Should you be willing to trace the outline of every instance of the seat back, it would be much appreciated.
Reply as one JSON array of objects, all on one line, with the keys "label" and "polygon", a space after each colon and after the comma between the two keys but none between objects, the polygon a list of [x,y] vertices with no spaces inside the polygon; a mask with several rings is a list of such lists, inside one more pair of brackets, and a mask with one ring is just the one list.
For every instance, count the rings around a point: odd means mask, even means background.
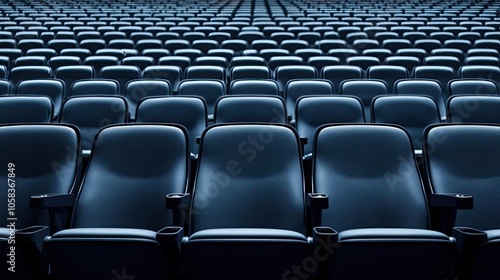
[{"label": "seat back", "polygon": [[196,213],[190,216],[191,234],[207,229],[228,228],[261,228],[290,230],[306,234],[304,183],[301,160],[300,141],[295,131],[290,126],[255,124],[240,124],[238,125],[215,125],[205,131],[201,139],[199,167],[197,171],[193,196],[191,213]]},{"label": "seat back", "polygon": [[447,107],[447,118],[449,123],[495,123],[500,124],[500,97],[496,96],[453,96],[448,100]]},{"label": "seat back", "polygon": [[100,129],[107,125],[117,123],[126,123],[128,110],[125,98],[118,96],[75,96],[67,99],[64,103],[61,112],[59,120],[60,123],[70,123],[76,125],[80,129],[82,136],[82,146],[84,150],[90,150],[95,136]]},{"label": "seat back", "polygon": [[156,231],[172,223],[172,213],[164,209],[164,199],[166,194],[186,191],[188,171],[187,134],[182,127],[171,125],[152,124],[150,125],[118,125],[105,128],[98,133],[93,148],[93,152],[75,206],[72,218],[72,227],[76,228],[93,227],[146,229]]},{"label": "seat back", "polygon": [[303,96],[297,100],[295,109],[296,123],[295,125],[300,136],[308,139],[308,143],[304,147],[304,154],[308,154],[312,152],[314,134],[317,128],[328,123],[364,123],[365,121],[363,105],[360,99],[353,96]]},{"label": "seat back", "polygon": [[366,121],[370,121],[371,117],[370,109],[372,100],[375,97],[381,95],[387,95],[389,92],[387,85],[384,81],[380,80],[347,80],[342,82],[340,86],[340,93],[343,95],[350,95],[359,97],[363,103],[365,114]]},{"label": "seat back", "polygon": [[378,123],[397,124],[406,129],[410,136],[415,149],[420,150],[422,149],[422,138],[424,129],[429,125],[440,123],[440,117],[438,107],[436,103],[432,98],[424,96],[377,96],[372,102],[372,123]]},{"label": "seat back", "polygon": [[284,100],[278,96],[242,96],[235,95],[231,96],[224,96],[218,99],[215,105],[214,114],[214,123],[224,123],[247,122],[278,123],[287,123],[287,115]]},{"label": "seat back", "polygon": [[47,123],[51,122],[53,115],[53,104],[49,97],[42,96],[2,96],[0,99],[0,120],[0,124],[15,123],[33,123],[38,122]]},{"label": "seat back", "polygon": [[[49,225],[49,216],[47,211],[36,210],[29,207],[30,196],[49,193],[70,193],[75,186],[80,170],[80,137],[76,127],[67,125],[41,124],[27,124],[25,125],[6,125],[0,126],[0,160],[4,168],[0,173],[0,177],[3,182],[1,187],[0,198],[4,201],[8,201],[8,180],[12,178],[16,196],[15,215],[17,219],[16,228],[21,229],[29,226],[42,225]],[[0,216],[4,221],[8,219],[8,203],[3,203],[1,207]],[[9,177],[9,173],[14,174]]]},{"label": "seat back", "polygon": [[196,142],[196,138],[201,136],[207,125],[207,112],[205,100],[201,97],[197,96],[169,96],[167,97],[152,97],[141,100],[137,106],[136,119],[136,123],[152,123],[156,122],[163,123],[175,123],[183,126],[188,130],[189,149],[191,153],[198,154],[198,145]]},{"label": "seat back", "polygon": [[171,86],[169,82],[164,80],[144,79],[136,79],[128,82],[124,87],[124,94],[128,104],[129,112],[130,119],[134,120],[136,111],[137,105],[142,99],[152,96],[160,96],[171,95],[172,91]]},{"label": "seat back", "polygon": [[413,148],[408,134],[399,127],[384,125],[375,125],[361,124],[359,125],[326,125],[318,129],[314,138],[313,163],[313,191],[328,194],[330,207],[323,211],[323,224],[339,231],[362,228],[404,228],[429,229],[429,223],[426,200],[423,187],[413,154]]},{"label": "seat back", "polygon": [[498,204],[500,200],[500,193],[498,189],[498,181],[500,169],[500,148],[498,141],[500,134],[500,127],[491,125],[460,124],[462,125],[448,125],[434,126],[428,129],[424,135],[424,144],[427,148],[423,152],[426,167],[432,190],[437,193],[458,193],[472,195],[474,199],[474,209],[458,210],[456,226],[464,226],[484,230],[500,228],[500,221],[494,217],[500,215]]}]

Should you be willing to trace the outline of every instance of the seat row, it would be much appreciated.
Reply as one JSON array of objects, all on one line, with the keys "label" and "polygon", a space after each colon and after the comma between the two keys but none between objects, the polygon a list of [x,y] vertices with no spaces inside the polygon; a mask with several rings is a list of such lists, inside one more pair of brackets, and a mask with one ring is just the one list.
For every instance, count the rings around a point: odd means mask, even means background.
[{"label": "seat row", "polygon": [[[424,137],[425,173],[432,187],[429,193],[425,192],[416,163],[409,135],[398,126],[375,124],[323,125],[315,132],[312,175],[313,193],[306,193],[300,139],[294,129],[287,125],[246,123],[210,126],[201,136],[199,163],[193,189],[188,189],[189,163],[187,132],[183,127],[169,124],[133,124],[108,126],[97,134],[88,169],[79,185],[79,147],[81,139],[75,126],[58,124],[0,125],[0,159],[3,166],[0,198],[5,201],[15,195],[15,201],[10,210],[17,219],[10,228],[0,228],[1,255],[10,257],[3,264],[2,279],[25,279],[49,274],[54,279],[94,279],[120,276],[150,279],[286,279],[306,276],[317,279],[346,279],[357,278],[401,279],[410,275],[419,279],[449,279],[457,275],[469,279],[490,279],[498,276],[496,261],[500,252],[498,248],[498,189],[500,127],[495,125],[435,125],[427,128]],[[7,204],[3,204],[0,219],[9,220]],[[8,271],[15,264],[16,275]],[[15,245],[8,245],[15,238]]]},{"label": "seat row", "polygon": [[[304,146],[304,154],[307,158],[313,150],[311,140],[317,128],[326,123],[362,123],[367,122],[397,124],[405,128],[411,136],[415,149],[422,150],[422,135],[425,127],[445,121],[452,123],[500,123],[499,96],[456,94],[449,98],[444,111],[440,111],[439,105],[429,94],[440,87],[433,81],[422,81],[402,80],[398,86],[402,92],[397,95],[380,95],[375,91],[354,95],[363,85],[348,82],[345,87],[354,92],[344,95],[332,95],[326,82],[293,81],[290,85],[286,101],[277,95],[232,95],[217,97],[209,112],[205,98],[193,95],[171,96],[162,95],[133,99],[134,95],[127,98],[119,96],[74,96],[65,100],[55,120],[53,120],[54,107],[49,97],[39,96],[10,96],[0,97],[0,123],[15,123],[48,122],[69,123],[79,126],[83,141],[83,150],[88,151],[92,148],[92,142],[97,131],[105,125],[130,122],[145,123],[152,122],[177,123],[187,127],[189,134],[190,151],[195,157],[198,153],[197,139],[209,124],[252,122],[293,124],[301,137],[310,140]],[[313,84],[318,91],[307,94],[302,92]],[[426,90],[430,92],[412,94],[412,90]],[[137,82],[131,87],[144,86],[144,83]],[[144,81],[151,84],[165,85],[154,81]],[[461,86],[470,87],[466,80]]]}]

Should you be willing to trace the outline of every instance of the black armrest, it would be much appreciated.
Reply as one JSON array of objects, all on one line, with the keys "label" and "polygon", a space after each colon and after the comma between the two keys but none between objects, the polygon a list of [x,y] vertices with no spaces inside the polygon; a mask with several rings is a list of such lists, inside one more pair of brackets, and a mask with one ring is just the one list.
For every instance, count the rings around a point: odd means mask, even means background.
[{"label": "black armrest", "polygon": [[177,279],[179,275],[179,271],[181,255],[181,251],[182,239],[184,235],[184,231],[182,227],[173,226],[169,226],[164,228],[157,232],[156,239],[160,244],[162,248],[165,257],[166,263],[166,270],[169,275],[168,279]]},{"label": "black armrest", "polygon": [[330,265],[331,260],[334,254],[336,248],[338,248],[340,244],[338,241],[338,232],[333,229],[329,227],[318,226],[313,228],[313,244],[312,257],[317,261],[318,265],[318,269],[316,270],[316,274],[321,277],[322,276],[328,275],[328,272]]},{"label": "black armrest", "polygon": [[[21,229],[20,229],[15,232],[15,248],[9,248],[15,250],[8,250],[7,263],[12,267],[16,266],[16,270],[29,270],[32,275],[37,279],[49,279],[47,274],[49,270],[48,260],[43,249],[43,242],[50,234],[48,226],[33,226]],[[18,258],[19,251],[21,254],[22,261],[18,262],[17,266],[14,258]],[[7,248],[12,246],[11,244]]]},{"label": "black armrest", "polygon": [[432,210],[432,227],[436,230],[451,236],[452,230],[455,225],[457,210],[460,209],[473,209],[473,200],[472,196],[464,194],[431,194],[429,198],[429,203]]},{"label": "black armrest", "polygon": [[487,234],[483,231],[471,228],[461,227],[454,227],[452,234],[457,242],[457,258],[456,263],[458,279],[470,279],[472,265],[476,256],[477,251],[482,244],[487,242]]},{"label": "black armrest", "polygon": [[309,208],[311,215],[311,223],[312,227],[317,227],[321,225],[322,221],[322,211],[323,209],[327,209],[329,207],[328,200],[328,195],[320,193],[309,193],[307,197],[307,207]]},{"label": "black armrest", "polygon": [[185,225],[187,214],[191,204],[191,194],[187,193],[174,193],[166,195],[166,208],[172,210],[173,216],[174,226],[182,227],[186,226]]},{"label": "black armrest", "polygon": [[40,209],[61,208],[69,208],[73,207],[75,200],[75,194],[64,194],[50,193],[46,194],[31,196],[30,203],[30,208],[35,209]]},{"label": "black armrest", "polygon": [[63,229],[67,227],[70,212],[74,205],[76,196],[73,194],[45,194],[39,195],[31,196],[30,201],[30,208],[35,209],[48,209],[49,213],[50,225],[50,233],[52,234]]},{"label": "black armrest", "polygon": [[434,194],[436,193],[430,195],[430,198],[429,202],[431,207],[451,208],[458,209],[473,209],[474,205],[473,204],[473,198],[471,195],[463,194]]}]

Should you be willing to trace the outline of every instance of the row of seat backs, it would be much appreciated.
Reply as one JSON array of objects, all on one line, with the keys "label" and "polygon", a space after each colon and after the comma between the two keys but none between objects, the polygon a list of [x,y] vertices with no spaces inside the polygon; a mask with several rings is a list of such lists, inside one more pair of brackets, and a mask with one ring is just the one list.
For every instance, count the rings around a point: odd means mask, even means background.
[{"label": "row of seat backs", "polygon": [[[138,228],[156,230],[172,223],[169,212],[163,209],[165,193],[185,191],[188,171],[187,134],[181,126],[158,125],[123,125],[109,127],[98,133],[89,168],[79,189],[74,189],[76,175],[78,171],[78,148],[80,140],[76,128],[66,125],[0,126],[3,160],[6,166],[14,158],[18,186],[28,186],[19,188],[18,199],[19,227],[47,224],[47,218],[41,211],[27,210],[28,196],[40,191],[69,193],[73,189],[78,195],[71,222],[73,228],[99,227],[112,228]],[[293,129],[285,125],[240,124],[236,125],[216,125],[205,131],[201,138],[200,164],[197,171],[188,237],[206,229],[223,228],[255,228],[284,229],[306,235],[304,180],[302,169],[299,137]],[[430,225],[426,196],[413,155],[413,148],[408,134],[398,127],[387,125],[327,125],[320,128],[314,137],[313,180],[314,188],[329,195],[331,206],[325,213],[323,221],[340,231],[365,228],[396,228],[429,229]],[[498,229],[498,221],[494,219],[498,197],[494,191],[499,151],[495,142],[500,132],[499,126],[473,125],[441,125],[428,128],[425,134],[427,143],[433,143],[432,152],[423,151],[434,192],[440,193],[473,193],[476,209],[460,211],[457,224],[485,229]],[[44,182],[36,184],[27,179],[42,173],[49,176],[35,176]],[[37,145],[27,142],[34,134],[41,140]],[[53,162],[62,163],[60,172],[53,173]],[[253,144],[248,135],[255,136],[257,142]],[[227,210],[227,202],[232,204],[230,214]],[[2,172],[6,181],[8,172]],[[479,182],[484,188],[475,188]],[[401,169],[402,160],[407,168]],[[52,187],[43,190],[40,186]],[[276,198],[282,203],[276,205]]]},{"label": "row of seat backs", "polygon": [[[298,98],[292,109],[295,126],[301,136],[310,139],[318,127],[327,123],[349,123],[366,122],[399,124],[409,131],[416,149],[422,149],[422,133],[426,126],[442,122],[438,106],[434,99],[425,95],[375,96],[371,102],[370,109],[367,113],[361,99],[355,96],[307,95]],[[206,103],[203,98],[194,96],[171,96],[169,97],[151,97],[141,100],[137,106],[135,122],[152,122],[179,123],[187,128],[190,136],[190,150],[195,154],[199,153],[196,141],[208,124]],[[123,97],[99,96],[90,96],[86,97],[73,97],[66,100],[57,122],[76,124],[82,132],[84,150],[89,150],[95,135],[99,129],[109,124],[127,122],[127,102]],[[281,97],[271,96],[221,96],[214,105],[214,123],[256,122],[269,123],[287,123],[291,120],[287,112],[287,105]],[[499,123],[498,113],[498,96],[478,96],[458,95],[450,98],[446,110],[448,122]],[[53,106],[48,97],[18,96],[0,98],[0,106],[3,112],[2,123],[50,122]],[[304,153],[309,154],[312,149],[312,143],[306,143]],[[370,114],[369,118],[364,116]]]}]

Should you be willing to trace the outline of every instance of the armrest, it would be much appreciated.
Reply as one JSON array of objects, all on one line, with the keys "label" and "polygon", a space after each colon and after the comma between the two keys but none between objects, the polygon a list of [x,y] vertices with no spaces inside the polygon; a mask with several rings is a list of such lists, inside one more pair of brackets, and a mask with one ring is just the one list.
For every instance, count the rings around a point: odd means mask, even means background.
[{"label": "armrest", "polygon": [[318,268],[316,271],[317,275],[321,277],[322,276],[328,275],[330,264],[336,248],[337,248],[341,245],[338,241],[338,232],[333,229],[329,227],[318,226],[313,228],[313,238],[312,257],[316,260],[318,264]]},{"label": "armrest", "polygon": [[474,205],[473,204],[473,198],[471,195],[463,194],[434,194],[436,193],[430,195],[429,203],[431,207],[449,208],[460,209],[473,209]]},{"label": "armrest", "polygon": [[174,193],[166,195],[166,209],[171,209],[173,213],[173,217],[174,225],[180,227],[184,227],[185,225],[187,214],[191,204],[191,194],[187,193]]},{"label": "armrest", "polygon": [[30,208],[35,209],[48,209],[49,213],[50,227],[50,234],[54,234],[56,232],[66,228],[68,223],[69,215],[74,205],[76,196],[73,194],[45,194],[39,195],[31,196],[30,201]]},{"label": "armrest", "polygon": [[162,229],[157,232],[156,239],[160,244],[162,248],[165,257],[166,263],[166,270],[169,275],[168,278],[177,279],[179,275],[179,271],[181,255],[181,249],[182,241],[184,234],[183,228],[175,226],[170,226]]},{"label": "armrest", "polygon": [[307,207],[309,208],[311,215],[311,221],[312,227],[317,227],[321,225],[322,221],[322,211],[323,209],[327,209],[329,207],[328,202],[328,195],[320,193],[309,193],[307,197]]},{"label": "armrest", "polygon": [[50,193],[46,194],[31,196],[30,201],[30,208],[35,209],[40,209],[61,208],[72,208],[74,204],[75,200],[75,194],[64,194]]},{"label": "armrest", "polygon": [[487,241],[487,234],[483,231],[471,228],[461,227],[454,227],[452,234],[457,242],[457,268],[458,279],[469,279],[473,263],[476,256],[477,251],[481,245]]},{"label": "armrest", "polygon": [[473,209],[473,200],[472,196],[464,194],[431,194],[429,198],[429,203],[432,210],[432,227],[436,230],[448,235],[451,236],[452,230],[455,225],[457,210],[460,209]]}]

